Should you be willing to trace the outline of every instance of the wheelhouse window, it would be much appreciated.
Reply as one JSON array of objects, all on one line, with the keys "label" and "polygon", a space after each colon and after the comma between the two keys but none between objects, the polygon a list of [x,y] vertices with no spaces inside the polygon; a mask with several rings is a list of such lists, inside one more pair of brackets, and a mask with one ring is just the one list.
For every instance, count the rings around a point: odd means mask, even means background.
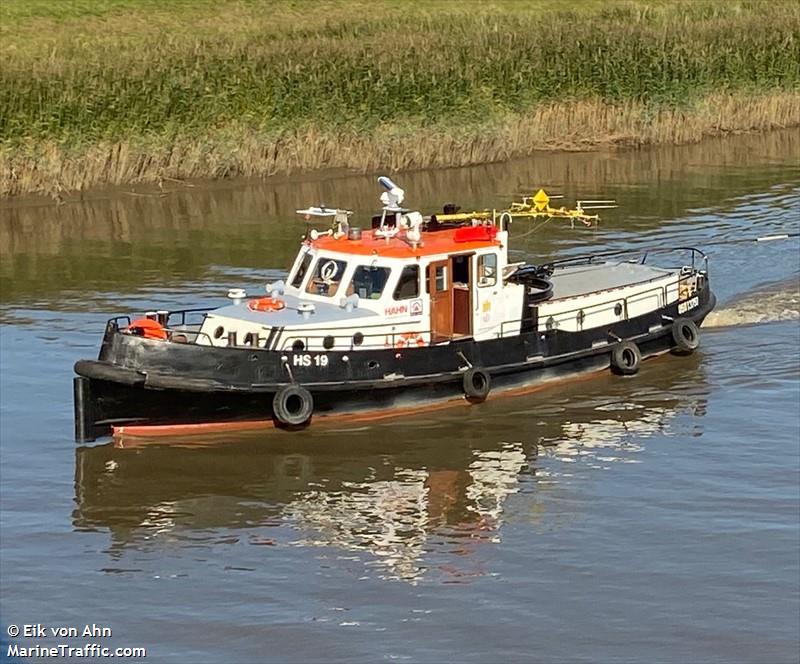
[{"label": "wheelhouse window", "polygon": [[346,262],[338,260],[322,257],[316,263],[306,289],[306,293],[331,297],[336,295],[338,291],[347,266]]},{"label": "wheelhouse window", "polygon": [[356,268],[352,279],[351,286],[348,290],[348,295],[354,293],[360,297],[358,298],[375,300],[380,298],[388,280],[391,272],[390,268],[367,265],[361,265]]},{"label": "wheelhouse window", "polygon": [[303,255],[300,263],[297,268],[290,282],[293,287],[298,288],[300,287],[311,263],[312,259],[312,255],[308,252]]},{"label": "wheelhouse window", "polygon": [[393,295],[393,300],[402,300],[415,298],[419,296],[419,267],[416,265],[407,265],[403,269]]},{"label": "wheelhouse window", "polygon": [[465,287],[470,281],[469,275],[470,273],[470,255],[459,255],[451,257],[452,273],[452,279],[455,284],[463,284]]},{"label": "wheelhouse window", "polygon": [[486,287],[496,285],[497,279],[497,255],[493,253],[483,254],[478,256],[477,265],[477,281],[479,287]]}]

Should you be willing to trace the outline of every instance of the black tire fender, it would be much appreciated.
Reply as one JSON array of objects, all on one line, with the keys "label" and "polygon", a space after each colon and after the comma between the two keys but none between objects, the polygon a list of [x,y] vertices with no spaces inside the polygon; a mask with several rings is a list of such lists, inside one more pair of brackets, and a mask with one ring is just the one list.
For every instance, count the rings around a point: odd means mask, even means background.
[{"label": "black tire fender", "polygon": [[305,425],[310,422],[314,408],[314,401],[310,392],[301,386],[297,385],[289,385],[281,388],[275,393],[273,400],[273,416],[279,425],[295,427]]},{"label": "black tire fender", "polygon": [[699,330],[696,324],[691,319],[685,318],[678,318],[673,321],[672,328],[672,335],[675,345],[679,351],[686,353],[690,353],[698,348],[700,340]]},{"label": "black tire fender", "polygon": [[479,403],[485,401],[491,389],[491,378],[489,373],[483,369],[471,367],[463,375],[462,382],[463,390],[467,400],[473,403]]},{"label": "black tire fender", "polygon": [[634,342],[628,341],[622,341],[613,348],[611,354],[611,367],[617,373],[624,375],[635,375],[639,370],[642,358],[640,349]]}]

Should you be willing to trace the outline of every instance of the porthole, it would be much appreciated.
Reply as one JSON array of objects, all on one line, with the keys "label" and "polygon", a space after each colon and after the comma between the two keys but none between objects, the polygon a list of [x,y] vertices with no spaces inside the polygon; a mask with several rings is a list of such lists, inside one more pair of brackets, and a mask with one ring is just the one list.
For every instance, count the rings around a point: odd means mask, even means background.
[{"label": "porthole", "polygon": [[378,368],[379,365],[377,361],[372,360],[368,362],[368,368],[370,369],[374,369]]},{"label": "porthole", "polygon": [[335,343],[335,340],[333,336],[329,335],[328,335],[324,337],[323,342],[323,347],[328,350],[332,349]]},{"label": "porthole", "polygon": [[292,347],[293,352],[301,352],[305,350],[305,345],[303,341],[298,339],[293,342]]},{"label": "porthole", "polygon": [[356,346],[361,346],[364,340],[364,335],[360,332],[356,332],[353,336],[353,344]]},{"label": "porthole", "polygon": [[614,307],[614,312],[616,316],[620,316],[622,313],[623,308],[621,303],[616,303]]},{"label": "porthole", "polygon": [[224,327],[220,326],[218,326],[215,330],[213,334],[214,338],[218,339],[222,337],[224,333]]}]

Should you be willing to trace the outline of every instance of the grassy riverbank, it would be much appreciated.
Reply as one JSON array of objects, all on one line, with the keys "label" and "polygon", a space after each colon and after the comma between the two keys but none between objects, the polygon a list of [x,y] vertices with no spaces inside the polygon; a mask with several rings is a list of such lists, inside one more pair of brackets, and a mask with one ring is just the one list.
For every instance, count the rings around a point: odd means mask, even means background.
[{"label": "grassy riverbank", "polygon": [[794,2],[654,2],[613,0],[556,6],[548,2],[442,2],[426,4],[405,0],[370,2],[264,2],[216,3],[199,0],[163,4],[146,0],[79,0],[69,3],[39,0],[5,0],[0,9],[0,195],[80,189],[98,185],[182,178],[263,175],[324,168],[397,169],[471,164],[523,155],[541,149],[584,149],[597,146],[699,141],[705,135],[800,125],[800,6]]}]

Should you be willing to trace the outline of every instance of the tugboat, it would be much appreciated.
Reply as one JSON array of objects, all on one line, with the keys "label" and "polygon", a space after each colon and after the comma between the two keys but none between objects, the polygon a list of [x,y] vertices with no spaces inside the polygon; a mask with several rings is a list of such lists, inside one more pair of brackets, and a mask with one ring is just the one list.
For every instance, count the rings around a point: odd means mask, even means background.
[{"label": "tugboat", "polygon": [[[635,375],[643,359],[669,351],[691,354],[699,345],[698,327],[717,302],[710,289],[707,256],[695,248],[671,248],[642,252],[593,253],[534,265],[508,260],[509,226],[514,218],[563,218],[588,224],[598,221],[587,202],[578,202],[576,209],[554,208],[543,190],[503,210],[463,212],[449,203],[440,214],[425,215],[402,206],[406,193],[387,177],[380,177],[382,210],[365,230],[353,224],[351,210],[313,207],[298,211],[309,225],[287,280],[267,284],[265,296],[251,297],[242,288],[229,290],[230,304],[213,310],[152,311],[135,320],[121,316],[108,320],[97,360],[79,360],[74,368],[75,439],[83,443],[116,432],[216,423],[269,422],[284,430],[305,429],[315,417],[370,413],[459,399],[478,404],[497,392],[607,368],[621,375]],[[656,266],[646,261],[655,254],[673,255],[673,266]],[[314,221],[331,222],[325,232],[310,227]]]}]

